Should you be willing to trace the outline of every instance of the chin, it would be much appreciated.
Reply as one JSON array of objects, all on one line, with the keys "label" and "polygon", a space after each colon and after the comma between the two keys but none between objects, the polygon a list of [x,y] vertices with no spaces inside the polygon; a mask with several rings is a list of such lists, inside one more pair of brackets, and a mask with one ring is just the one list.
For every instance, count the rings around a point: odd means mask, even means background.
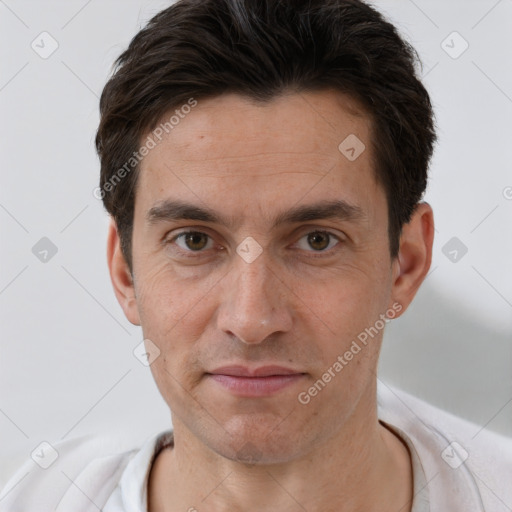
[{"label": "chin", "polygon": [[212,440],[211,448],[220,455],[228,459],[247,465],[262,465],[286,463],[297,458],[307,450],[305,444],[309,443],[300,430],[294,432],[289,425],[279,428],[284,420],[274,417],[274,422],[265,421],[261,418],[253,418],[249,421],[244,421],[238,418],[235,429],[233,423],[225,425],[225,429],[229,434],[224,435],[222,442],[217,435]]}]

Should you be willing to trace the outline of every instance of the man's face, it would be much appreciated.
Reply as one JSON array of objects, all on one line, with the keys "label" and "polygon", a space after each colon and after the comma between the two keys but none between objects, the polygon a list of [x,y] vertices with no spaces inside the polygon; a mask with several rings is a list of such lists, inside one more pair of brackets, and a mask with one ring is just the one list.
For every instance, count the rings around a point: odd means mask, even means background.
[{"label": "man's face", "polygon": [[[374,383],[382,329],[375,335],[375,324],[393,305],[392,284],[396,268],[389,254],[387,205],[384,190],[376,182],[373,169],[369,119],[353,100],[334,92],[288,94],[260,107],[234,94],[202,101],[143,159],[137,187],[132,245],[136,305],[131,320],[142,325],[144,338],[151,340],[162,353],[150,366],[157,384],[171,410],[175,429],[186,430],[214,451],[226,457],[281,462],[303,455],[341,430],[357,413],[364,417]],[[235,366],[249,371],[277,365],[293,373],[287,377],[245,378],[221,368]],[[358,340],[359,351],[339,369],[332,366],[349,350],[362,331],[374,327],[365,346]],[[211,216],[190,218],[189,208],[175,208],[177,202],[210,212]],[[307,391],[322,378],[325,386],[317,385],[317,393]],[[287,372],[275,369],[265,373],[282,374]],[[354,161],[362,147],[357,139],[367,146]],[[350,136],[340,152],[338,145]],[[331,379],[322,376],[331,368]]]}]

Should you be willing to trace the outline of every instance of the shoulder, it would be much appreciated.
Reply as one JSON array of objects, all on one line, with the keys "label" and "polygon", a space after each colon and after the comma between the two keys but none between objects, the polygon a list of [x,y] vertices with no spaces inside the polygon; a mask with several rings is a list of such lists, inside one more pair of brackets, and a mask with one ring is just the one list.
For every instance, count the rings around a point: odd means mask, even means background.
[{"label": "shoulder", "polygon": [[442,480],[464,485],[474,490],[473,495],[481,501],[486,510],[509,510],[512,506],[512,438],[504,436],[438,408],[410,394],[381,382],[378,384],[379,418],[397,427],[407,435],[418,452],[424,467],[434,479],[432,487],[442,487]]},{"label": "shoulder", "polygon": [[491,454],[495,454],[505,462],[512,463],[512,437],[505,436],[488,429],[485,425],[478,425],[468,420],[456,416],[404,391],[386,384],[385,389],[379,388],[380,404],[395,414],[408,408],[408,418],[416,416],[426,426],[435,431],[441,432],[451,437],[458,438],[467,443],[467,447],[473,449],[475,455],[484,449],[488,458]]},{"label": "shoulder", "polygon": [[63,503],[72,503],[75,512],[89,508],[92,501],[98,503],[107,498],[118,483],[124,469],[138,449],[127,449],[127,440],[108,436],[86,436],[53,443],[42,443],[32,452],[31,456],[10,479],[0,494],[0,512],[42,512],[59,510]]}]

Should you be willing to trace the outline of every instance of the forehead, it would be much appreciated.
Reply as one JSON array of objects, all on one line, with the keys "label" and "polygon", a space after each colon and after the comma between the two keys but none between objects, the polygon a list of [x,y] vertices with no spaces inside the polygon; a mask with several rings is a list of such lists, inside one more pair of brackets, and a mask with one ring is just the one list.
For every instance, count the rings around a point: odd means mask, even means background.
[{"label": "forehead", "polygon": [[[324,198],[332,200],[343,199],[353,204],[365,202],[371,207],[372,200],[368,196],[377,192],[377,185],[374,178],[371,144],[371,120],[362,107],[352,98],[333,91],[284,94],[266,103],[261,103],[233,94],[202,100],[187,113],[180,116],[179,121],[142,160],[135,203],[147,210],[168,195],[197,202],[202,201],[213,207],[236,209],[235,215],[272,209],[285,201],[291,205],[307,195],[313,200]],[[176,110],[162,117],[161,123],[165,123]]]},{"label": "forehead", "polygon": [[[161,126],[172,116],[177,123],[162,140],[164,147],[166,142],[172,143],[174,151],[187,151],[193,141],[196,155],[188,154],[190,160],[203,160],[210,155],[237,157],[247,155],[249,150],[256,146],[259,150],[262,145],[277,152],[287,148],[302,152],[311,151],[334,153],[341,141],[350,134],[354,134],[368,141],[371,123],[368,115],[361,105],[351,97],[332,90],[317,92],[287,93],[263,103],[235,94],[226,94],[216,97],[197,101],[197,105],[186,114],[182,114],[179,119],[170,112],[165,114],[160,121]],[[244,144],[232,145],[233,139],[237,139]]]}]

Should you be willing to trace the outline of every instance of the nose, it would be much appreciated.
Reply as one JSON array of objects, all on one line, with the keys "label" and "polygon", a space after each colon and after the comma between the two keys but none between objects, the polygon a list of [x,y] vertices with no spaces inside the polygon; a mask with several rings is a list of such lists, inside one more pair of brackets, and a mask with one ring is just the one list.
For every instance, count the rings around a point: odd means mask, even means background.
[{"label": "nose", "polygon": [[292,324],[292,316],[286,286],[269,266],[266,256],[262,253],[256,260],[249,263],[237,256],[232,268],[225,278],[224,292],[218,315],[218,328],[248,345],[261,343],[270,336],[277,333],[290,331]]}]

